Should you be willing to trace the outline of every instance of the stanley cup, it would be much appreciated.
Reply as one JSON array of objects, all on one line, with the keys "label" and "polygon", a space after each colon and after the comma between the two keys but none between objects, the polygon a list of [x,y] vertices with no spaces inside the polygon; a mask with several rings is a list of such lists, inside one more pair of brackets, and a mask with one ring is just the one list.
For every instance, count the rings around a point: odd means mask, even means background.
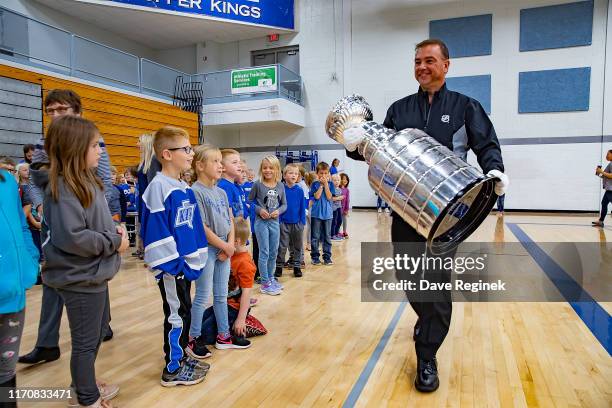
[{"label": "stanley cup", "polygon": [[453,248],[468,237],[484,220],[493,207],[497,197],[494,192],[495,178],[485,175],[477,168],[467,163],[450,150],[419,129],[407,129],[397,132],[373,121],[372,111],[365,99],[357,94],[342,98],[333,108],[326,119],[326,133],[340,144],[344,141],[344,130],[354,126],[362,126],[366,135],[357,149],[369,165],[368,178],[371,186],[391,207],[400,216],[421,235],[426,238],[429,250],[434,254],[441,254]]}]

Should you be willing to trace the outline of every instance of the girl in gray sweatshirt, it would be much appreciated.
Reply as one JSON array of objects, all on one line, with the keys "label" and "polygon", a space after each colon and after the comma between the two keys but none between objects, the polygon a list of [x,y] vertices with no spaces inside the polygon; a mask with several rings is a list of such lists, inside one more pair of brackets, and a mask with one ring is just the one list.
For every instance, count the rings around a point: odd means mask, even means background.
[{"label": "girl in gray sweatshirt", "polygon": [[100,158],[99,133],[93,122],[74,116],[66,116],[53,121],[48,130],[45,141],[45,149],[49,156],[49,170],[36,172],[33,180],[44,192],[43,249],[46,261],[42,271],[43,283],[56,289],[65,302],[71,330],[72,344],[71,366],[72,386],[76,391],[78,403],[84,406],[98,406],[101,402],[100,394],[97,386],[94,365],[99,345],[105,332],[109,317],[108,282],[119,270],[121,258],[119,254],[129,247],[126,232],[114,224],[105,199],[103,184],[94,172]]}]

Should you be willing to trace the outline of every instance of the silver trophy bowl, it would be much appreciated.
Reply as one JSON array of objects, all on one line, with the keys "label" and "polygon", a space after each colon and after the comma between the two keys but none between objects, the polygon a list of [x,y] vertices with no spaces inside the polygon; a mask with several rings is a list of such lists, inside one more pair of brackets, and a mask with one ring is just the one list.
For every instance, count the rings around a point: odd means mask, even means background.
[{"label": "silver trophy bowl", "polygon": [[442,254],[457,246],[476,230],[493,208],[497,197],[494,191],[496,178],[484,175],[481,170],[469,164],[421,130],[407,129],[397,132],[373,121],[372,111],[365,99],[357,94],[342,98],[333,108],[326,119],[326,133],[340,144],[344,141],[344,130],[356,126],[361,126],[365,131],[365,138],[357,149],[369,165],[368,176],[370,185],[391,207],[395,212],[421,235],[426,238],[429,251],[433,254]]}]

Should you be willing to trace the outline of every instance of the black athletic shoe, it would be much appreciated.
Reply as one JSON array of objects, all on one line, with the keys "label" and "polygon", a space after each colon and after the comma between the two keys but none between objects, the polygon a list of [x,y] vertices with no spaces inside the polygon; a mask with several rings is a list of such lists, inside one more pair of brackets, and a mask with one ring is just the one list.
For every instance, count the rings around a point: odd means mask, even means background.
[{"label": "black athletic shoe", "polygon": [[103,338],[103,342],[105,342],[109,341],[113,338],[114,334],[110,326],[108,328],[108,332],[106,334]]},{"label": "black athletic shoe", "polygon": [[203,337],[199,336],[189,342],[187,347],[185,350],[187,354],[194,358],[199,360],[209,358],[212,354],[206,346]]},{"label": "black athletic shoe", "polygon": [[226,339],[223,339],[217,336],[215,346],[215,348],[220,349],[243,349],[251,347],[251,342],[245,338],[241,336],[231,336]]},{"label": "black athletic shoe", "polygon": [[294,267],[293,270],[294,277],[302,277],[303,275],[301,269],[297,267]]},{"label": "black athletic shoe", "polygon": [[274,276],[278,278],[279,277],[281,277],[283,272],[283,268],[281,267],[276,267],[276,269],[274,275]]},{"label": "black athletic shoe", "polygon": [[33,364],[50,362],[59,359],[60,355],[60,351],[59,347],[47,348],[39,347],[35,347],[31,352],[25,355],[19,357],[18,362],[26,364]]},{"label": "black athletic shoe", "polygon": [[438,373],[437,368],[437,363],[435,358],[431,360],[426,360],[419,358],[417,364],[417,372],[415,380],[415,386],[418,391],[423,392],[432,392],[438,389],[439,385]]}]

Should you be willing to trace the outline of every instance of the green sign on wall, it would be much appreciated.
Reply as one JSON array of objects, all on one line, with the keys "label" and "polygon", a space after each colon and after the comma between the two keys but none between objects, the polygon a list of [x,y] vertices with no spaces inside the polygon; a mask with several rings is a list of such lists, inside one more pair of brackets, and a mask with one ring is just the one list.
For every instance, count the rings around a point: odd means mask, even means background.
[{"label": "green sign on wall", "polygon": [[277,91],[277,66],[267,66],[265,67],[260,67],[244,69],[234,70],[231,71],[231,93],[234,94]]}]

